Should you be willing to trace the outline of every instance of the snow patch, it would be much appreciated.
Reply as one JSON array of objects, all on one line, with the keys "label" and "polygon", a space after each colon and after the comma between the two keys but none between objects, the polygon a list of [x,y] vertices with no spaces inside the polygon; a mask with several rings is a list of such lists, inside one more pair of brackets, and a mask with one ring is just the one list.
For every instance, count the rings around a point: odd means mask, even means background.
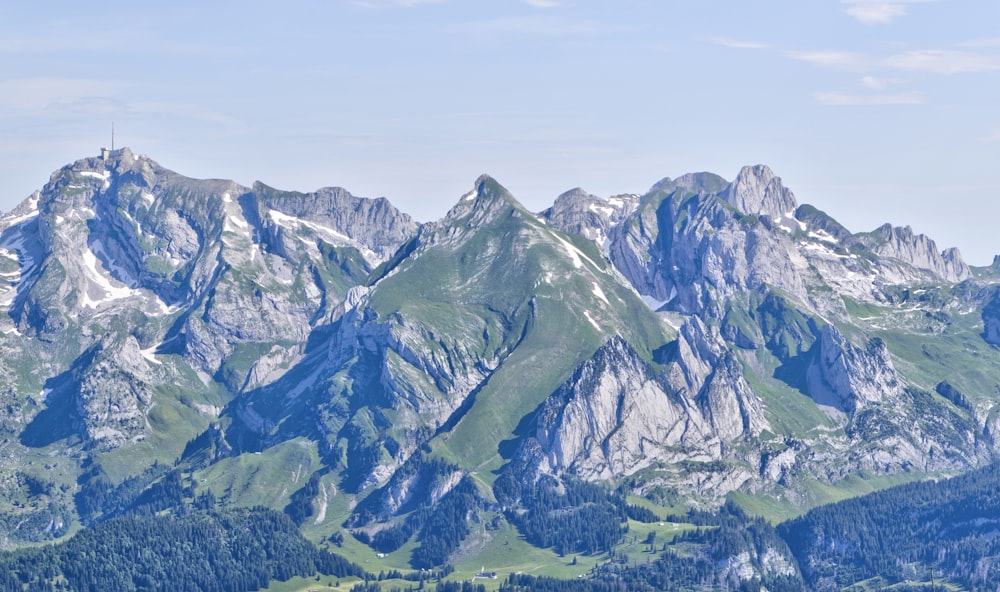
[{"label": "snow patch", "polygon": [[204,416],[213,417],[218,417],[221,413],[221,408],[216,406],[209,405],[198,403],[193,403],[192,405],[195,409],[197,411]]},{"label": "snow patch", "polygon": [[[241,230],[246,230],[249,228],[249,224],[244,220],[234,215],[230,214],[226,216],[226,225],[231,224],[235,226]],[[223,230],[229,230],[227,227]]]},{"label": "snow patch", "polygon": [[461,201],[472,201],[478,197],[478,189],[474,188],[473,190],[469,192],[462,196]]},{"label": "snow patch", "polygon": [[[276,223],[287,228],[293,228],[304,226],[319,235],[321,239],[335,246],[351,246],[357,248],[368,261],[379,261],[378,255],[363,245],[334,229],[327,226],[288,215],[276,210],[268,210],[268,217]],[[298,237],[303,243],[312,244],[308,240],[302,237]]]},{"label": "snow patch", "polygon": [[147,349],[140,350],[141,355],[148,361],[156,365],[160,365],[163,363],[156,358],[154,353],[157,346],[152,347]]},{"label": "snow patch", "polygon": [[110,271],[119,277],[124,278],[123,282],[127,285],[136,283],[128,271],[124,268],[115,264],[110,256],[108,256],[103,244],[100,240],[95,240],[94,245],[97,255],[101,256],[107,262],[110,267]]},{"label": "snow patch", "polygon": [[605,206],[603,207],[595,203],[589,204],[588,210],[592,212],[606,216],[607,218],[611,218],[616,212],[616,208],[610,207]]},{"label": "snow patch", "polygon": [[37,217],[39,213],[38,208],[33,208],[28,213],[18,216],[4,216],[0,221],[4,225],[8,228],[18,225],[31,220]]},{"label": "snow patch", "polygon": [[610,305],[609,301],[605,294],[597,282],[592,282],[592,290],[593,294],[605,302],[605,303]]},{"label": "snow patch", "polygon": [[825,242],[836,244],[838,243],[837,239],[825,231],[821,229],[817,229],[808,232],[807,236],[811,238]]},{"label": "snow patch", "polygon": [[601,331],[601,327],[600,326],[591,316],[589,311],[585,310],[584,309],[584,314],[588,321],[599,331]]},{"label": "snow patch", "polygon": [[80,171],[79,174],[80,176],[96,178],[104,181],[101,189],[106,190],[110,187],[110,171],[106,170],[100,173],[91,171]]},{"label": "snow patch", "polygon": [[[98,259],[94,253],[89,247],[85,247],[82,254],[84,269],[88,274],[95,285],[104,292],[104,296],[97,300],[92,300],[87,290],[83,290],[83,306],[90,308],[96,308],[101,304],[111,301],[137,295],[137,292],[125,286],[115,286],[111,279],[98,268]],[[101,245],[98,240],[96,245]]]},{"label": "snow patch", "polygon": [[[91,285],[96,287],[104,293],[97,299],[92,299],[88,290],[83,290],[82,301],[82,306],[96,310],[100,305],[116,300],[132,297],[138,297],[146,299],[141,291],[130,287],[118,281],[108,276],[99,265],[97,256],[89,247],[85,247],[82,256],[83,268],[91,281]],[[161,314],[170,314],[176,311],[176,308],[167,306],[160,298],[154,298]],[[105,255],[103,244],[99,240],[94,242],[94,246],[98,253]],[[128,279],[126,271],[114,265],[112,271]]]},{"label": "snow patch", "polygon": [[110,176],[110,172],[106,170],[100,173],[92,171],[80,171],[78,174],[81,176],[95,178],[102,180],[107,180]]},{"label": "snow patch", "polygon": [[595,263],[581,251],[576,247],[558,235],[553,233],[552,235],[564,248],[568,255],[571,259],[575,268],[583,268],[583,260],[585,260],[591,264],[595,269],[600,267]]},{"label": "snow patch", "polygon": [[805,250],[823,254],[833,258],[844,259],[854,259],[858,256],[854,254],[844,255],[836,252],[825,245],[813,243],[800,244],[801,246]]}]

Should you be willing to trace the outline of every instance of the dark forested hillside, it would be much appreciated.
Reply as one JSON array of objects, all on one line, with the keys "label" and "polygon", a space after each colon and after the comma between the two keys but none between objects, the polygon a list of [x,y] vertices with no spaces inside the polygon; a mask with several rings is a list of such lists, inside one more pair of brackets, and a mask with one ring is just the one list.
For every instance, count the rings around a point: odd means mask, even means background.
[{"label": "dark forested hillside", "polygon": [[317,548],[303,538],[289,518],[273,510],[256,508],[192,513],[182,517],[163,516],[151,517],[132,515],[114,519],[82,532],[64,543],[37,549],[29,549],[0,554],[0,590],[13,592],[51,590],[98,591],[121,590],[156,590],[169,591],[222,590],[232,591],[255,590],[268,586],[268,582],[319,573],[337,576],[364,576],[364,570],[339,556]]},{"label": "dark forested hillside", "polygon": [[952,479],[908,484],[813,510],[800,518],[781,525],[778,529],[796,556],[808,586],[818,590],[836,589],[858,582],[877,578],[876,586],[907,582],[930,582],[932,568],[937,583],[944,581],[971,590],[997,590],[1000,582],[1000,465],[993,465]]},{"label": "dark forested hillside", "polygon": [[525,574],[512,574],[500,587],[501,592],[608,592],[625,590],[638,592],[704,590],[740,590],[755,591],[765,589],[775,592],[800,592],[805,588],[795,566],[786,560],[790,553],[773,527],[763,519],[749,517],[733,505],[727,504],[718,513],[692,512],[679,520],[700,526],[655,547],[657,551],[645,562],[629,561],[627,557],[611,553],[611,560],[592,571],[587,577],[571,581]]}]

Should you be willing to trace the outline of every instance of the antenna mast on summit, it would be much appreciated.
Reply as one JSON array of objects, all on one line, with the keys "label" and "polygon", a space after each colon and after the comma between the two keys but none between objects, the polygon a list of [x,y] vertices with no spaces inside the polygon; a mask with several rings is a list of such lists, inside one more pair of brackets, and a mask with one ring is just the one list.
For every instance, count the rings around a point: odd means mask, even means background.
[{"label": "antenna mast on summit", "polygon": [[114,151],[114,137],[115,133],[114,126],[114,122],[112,122],[111,131],[111,150]]}]

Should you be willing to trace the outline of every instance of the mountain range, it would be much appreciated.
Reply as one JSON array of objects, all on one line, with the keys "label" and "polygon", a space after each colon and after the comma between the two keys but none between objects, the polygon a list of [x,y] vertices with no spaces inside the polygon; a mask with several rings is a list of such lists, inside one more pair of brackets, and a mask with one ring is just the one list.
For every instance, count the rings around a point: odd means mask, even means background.
[{"label": "mountain range", "polygon": [[[852,233],[827,214],[798,200],[767,166],[744,167],[732,181],[707,172],[662,179],[643,195],[593,196],[580,189],[568,190],[543,212],[530,212],[494,179],[480,176],[441,220],[420,224],[384,199],[359,198],[338,187],[303,193],[181,176],[126,148],[78,161],[55,172],[44,187],[0,219],[0,540],[7,548],[64,537],[156,499],[174,479],[192,496],[209,493],[220,507],[266,506],[287,512],[313,542],[338,541],[357,559],[383,555],[420,568],[486,563],[512,534],[525,553],[609,551],[617,541],[557,541],[531,527],[606,504],[624,521],[646,510],[658,517],[717,511],[727,503],[775,522],[834,501],[905,482],[964,473],[991,462],[1000,446],[1000,264],[977,268],[908,227],[883,226],[869,232]],[[786,573],[796,561],[785,548],[761,547],[752,562],[737,554],[721,569],[744,579]],[[433,524],[474,524],[444,536]]]}]

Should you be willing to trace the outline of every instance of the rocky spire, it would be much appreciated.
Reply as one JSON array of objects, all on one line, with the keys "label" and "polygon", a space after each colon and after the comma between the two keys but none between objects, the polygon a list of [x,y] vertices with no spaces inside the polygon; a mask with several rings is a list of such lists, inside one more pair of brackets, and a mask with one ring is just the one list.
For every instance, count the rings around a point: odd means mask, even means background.
[{"label": "rocky spire", "polygon": [[744,166],[734,180],[719,194],[722,199],[743,213],[751,215],[763,215],[773,219],[781,218],[786,214],[795,210],[797,206],[796,200],[791,191],[782,185],[781,179],[774,174],[770,168],[764,165]]}]

